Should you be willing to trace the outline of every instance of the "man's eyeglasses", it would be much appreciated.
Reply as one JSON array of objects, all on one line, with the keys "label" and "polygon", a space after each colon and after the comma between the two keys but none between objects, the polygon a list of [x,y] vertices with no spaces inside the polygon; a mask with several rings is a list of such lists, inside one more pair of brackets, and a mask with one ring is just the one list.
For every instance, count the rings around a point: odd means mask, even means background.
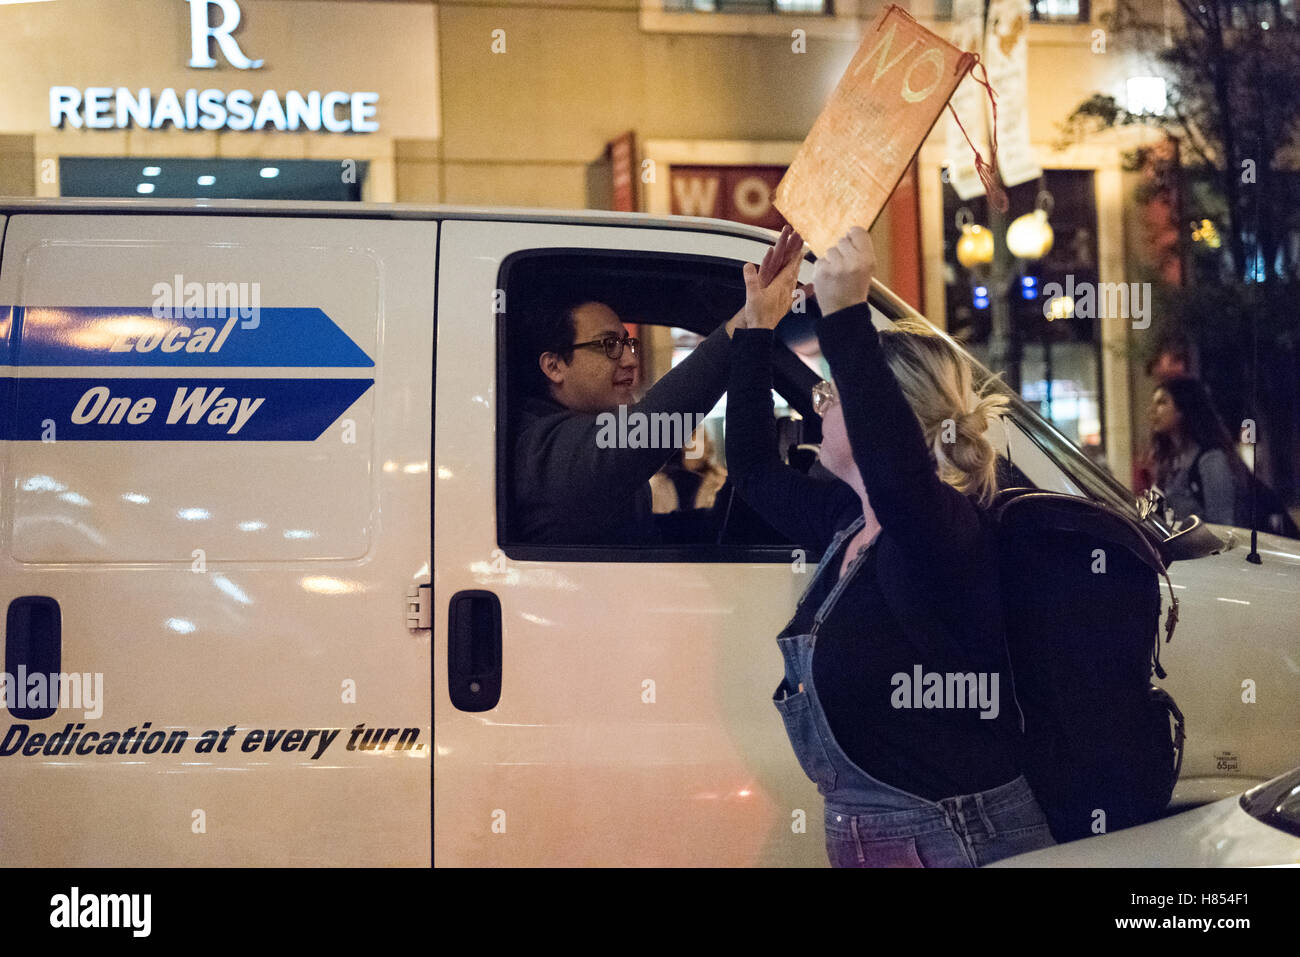
[{"label": "man's eyeglasses", "polygon": [[574,344],[574,348],[592,347],[599,346],[608,358],[615,360],[620,359],[623,353],[625,344],[630,349],[633,356],[638,356],[640,343],[638,338],[629,336],[620,337],[610,334],[590,341]]},{"label": "man's eyeglasses", "polygon": [[838,401],[838,394],[832,382],[822,379],[812,390],[812,401],[814,412],[819,416],[824,416],[827,409],[834,403]]}]

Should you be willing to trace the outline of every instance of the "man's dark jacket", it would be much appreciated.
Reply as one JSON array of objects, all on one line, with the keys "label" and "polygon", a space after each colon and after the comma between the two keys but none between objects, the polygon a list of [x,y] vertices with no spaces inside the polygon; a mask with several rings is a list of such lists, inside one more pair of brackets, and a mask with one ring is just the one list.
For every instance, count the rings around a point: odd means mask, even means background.
[{"label": "man's dark jacket", "polygon": [[[570,410],[549,398],[526,398],[519,416],[512,467],[512,536],[516,541],[539,544],[650,545],[659,543],[652,517],[649,481],[674,452],[671,448],[601,448],[597,442],[602,427],[597,415]],[[712,409],[725,390],[729,366],[729,338],[723,324],[707,337],[690,355],[661,378],[638,403],[627,408],[627,415],[665,413],[691,416],[686,428]]]}]

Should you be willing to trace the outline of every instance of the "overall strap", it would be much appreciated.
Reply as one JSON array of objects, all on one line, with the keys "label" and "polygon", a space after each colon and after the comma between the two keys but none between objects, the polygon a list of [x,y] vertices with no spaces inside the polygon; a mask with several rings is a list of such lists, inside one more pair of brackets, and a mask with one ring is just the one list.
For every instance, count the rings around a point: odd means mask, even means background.
[{"label": "overall strap", "polygon": [[[817,610],[810,633],[815,638],[820,626],[834,604],[843,588],[847,583],[847,576],[837,576],[838,579]],[[844,530],[841,544],[845,545],[865,526],[865,514],[860,514],[854,522]],[[832,563],[840,559],[840,547],[828,551],[819,570],[819,577],[823,570],[829,568],[832,573],[837,569]]]}]

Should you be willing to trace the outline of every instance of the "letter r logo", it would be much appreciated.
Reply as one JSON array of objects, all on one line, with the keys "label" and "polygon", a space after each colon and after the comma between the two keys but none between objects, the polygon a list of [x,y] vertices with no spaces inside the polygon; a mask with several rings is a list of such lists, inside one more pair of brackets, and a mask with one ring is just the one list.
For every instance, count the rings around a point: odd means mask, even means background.
[{"label": "letter r logo", "polygon": [[[218,62],[210,55],[209,38],[215,38],[223,54],[230,64],[238,69],[255,69],[263,66],[264,60],[251,61],[243,53],[232,35],[242,18],[237,0],[186,0],[190,5],[191,37],[191,58],[187,64],[194,68],[215,68]],[[220,7],[223,19],[218,27],[210,26],[209,8],[214,5]]]}]

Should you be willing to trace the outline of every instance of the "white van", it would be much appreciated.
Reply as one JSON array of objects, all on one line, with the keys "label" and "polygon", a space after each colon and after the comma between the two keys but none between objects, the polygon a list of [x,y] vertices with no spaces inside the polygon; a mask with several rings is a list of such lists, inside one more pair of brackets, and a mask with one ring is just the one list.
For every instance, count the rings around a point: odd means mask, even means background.
[{"label": "white van", "polygon": [[[521,376],[520,328],[538,291],[559,276],[609,303],[651,343],[649,379],[743,302],[742,263],[759,261],[775,234],[728,222],[631,214],[297,203],[11,200],[0,207],[0,593],[5,616],[5,720],[0,736],[0,857],[9,865],[642,865],[825,865],[819,797],[796,763],[769,697],[782,666],[774,642],[816,562],[762,526],[725,487],[708,513],[664,516],[677,543],[660,547],[560,547],[515,541],[509,495],[509,426]],[[1300,755],[1300,550],[1295,542],[1261,535],[1262,565],[1245,562],[1241,534],[1199,526],[1170,544],[1183,618],[1162,659],[1190,730],[1177,803],[1204,803],[1281,773]],[[1129,493],[1020,403],[999,440],[1008,482],[1094,497],[1133,512]],[[785,435],[816,442],[808,389],[818,374],[784,350],[776,367]],[[875,290],[878,325],[911,311],[884,289]]]}]

